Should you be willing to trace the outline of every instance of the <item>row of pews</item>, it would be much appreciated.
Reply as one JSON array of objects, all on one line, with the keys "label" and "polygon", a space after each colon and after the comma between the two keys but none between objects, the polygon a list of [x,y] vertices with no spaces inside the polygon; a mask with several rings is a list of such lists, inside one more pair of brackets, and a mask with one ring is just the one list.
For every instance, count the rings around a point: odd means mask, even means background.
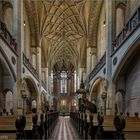
[{"label": "row of pews", "polygon": [[51,135],[54,128],[57,122],[59,114],[58,112],[47,112],[49,113],[39,115],[35,114],[32,114],[24,116],[23,115],[19,116],[1,116],[0,119],[0,139],[48,139]]},{"label": "row of pews", "polygon": [[95,114],[91,113],[90,114],[86,113],[81,113],[71,112],[70,115],[71,120],[73,124],[83,139],[123,139],[140,139],[140,118],[136,117],[126,117],[121,114],[120,115],[110,116],[103,116],[99,114]]}]

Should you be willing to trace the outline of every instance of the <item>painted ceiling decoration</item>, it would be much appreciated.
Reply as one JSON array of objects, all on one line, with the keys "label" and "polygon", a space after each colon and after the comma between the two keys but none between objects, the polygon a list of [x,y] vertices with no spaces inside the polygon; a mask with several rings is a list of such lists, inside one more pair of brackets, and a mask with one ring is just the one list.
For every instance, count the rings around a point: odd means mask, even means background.
[{"label": "painted ceiling decoration", "polygon": [[[96,15],[100,16],[95,12],[97,11],[98,12],[96,8],[100,9],[100,4],[102,0],[48,0],[26,0],[25,3],[28,13],[29,11],[28,16],[32,16],[32,21],[36,29],[35,28],[36,37],[41,39],[44,38],[46,39],[49,45],[43,45],[43,50],[45,51],[42,51],[44,57],[48,62],[52,69],[53,69],[54,65],[57,63],[59,69],[63,68],[63,64],[68,70],[71,64],[76,68],[77,67],[79,58],[81,58],[81,55],[85,55],[85,51],[83,54],[81,51],[86,49],[81,49],[81,47],[86,47],[87,41],[90,42],[87,38],[88,36],[92,41],[92,37],[90,37],[93,31],[93,25],[96,25],[93,20],[96,16]],[[95,5],[99,3],[98,7]],[[83,41],[79,41],[79,40],[83,40]],[[85,43],[83,43],[84,40]],[[91,25],[88,24],[90,23]]]}]

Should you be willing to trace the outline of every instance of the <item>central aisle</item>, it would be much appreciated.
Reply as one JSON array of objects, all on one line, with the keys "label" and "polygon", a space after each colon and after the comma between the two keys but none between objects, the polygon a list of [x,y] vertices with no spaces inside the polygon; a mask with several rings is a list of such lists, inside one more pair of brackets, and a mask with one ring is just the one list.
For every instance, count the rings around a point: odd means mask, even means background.
[{"label": "central aisle", "polygon": [[71,125],[70,117],[67,116],[63,117],[62,117],[60,115],[59,120],[56,125],[51,137],[50,140],[76,140],[80,139],[78,134],[77,134],[76,130],[72,124]]}]

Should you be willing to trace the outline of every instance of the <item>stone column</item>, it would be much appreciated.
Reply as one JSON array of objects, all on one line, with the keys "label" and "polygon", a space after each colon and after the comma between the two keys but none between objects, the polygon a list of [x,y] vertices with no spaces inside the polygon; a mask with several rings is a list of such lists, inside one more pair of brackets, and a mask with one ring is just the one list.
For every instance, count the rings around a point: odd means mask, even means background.
[{"label": "stone column", "polygon": [[27,95],[23,95],[22,98],[23,96],[23,114],[26,114],[26,103]]},{"label": "stone column", "polygon": [[96,58],[97,60],[96,51],[97,51],[96,48],[92,48],[91,57],[91,72],[93,70],[97,62],[97,61]]},{"label": "stone column", "polygon": [[82,79],[82,75],[83,77],[83,82],[85,82],[86,78],[86,73],[85,68],[80,68],[79,71],[79,81],[80,79],[79,83],[80,81],[79,85],[79,87]]},{"label": "stone column", "polygon": [[86,78],[87,80],[92,69],[92,48],[91,47],[87,47],[87,56],[86,60],[87,58],[86,63]]},{"label": "stone column", "polygon": [[4,21],[3,20],[3,16],[2,7],[2,1],[0,1],[0,20]]},{"label": "stone column", "polygon": [[45,81],[47,88],[47,92],[48,90],[48,68],[46,66],[45,71]]},{"label": "stone column", "polygon": [[111,77],[112,79],[112,60],[110,56],[111,56],[112,52],[112,39],[113,31],[112,33],[113,27],[112,29],[113,22],[112,18],[114,17],[112,17],[113,1],[111,0],[107,0],[105,1],[106,17],[106,47],[107,49],[106,54],[106,58],[107,74],[108,86],[107,93],[108,95],[107,96],[108,98],[106,103],[108,104],[109,101],[111,103],[109,103],[110,105],[106,113],[107,114],[114,114],[115,109],[115,105],[114,101],[115,97],[114,98],[115,93],[114,82],[113,84]]},{"label": "stone column", "polygon": [[38,92],[37,103],[37,112],[40,113],[42,112],[40,112],[41,110],[41,98],[40,100],[41,94],[41,71],[42,73],[41,66],[41,45],[39,44],[36,49],[36,50],[37,64],[36,69],[38,73],[39,77],[39,89],[38,87],[39,91],[38,89],[39,94]]},{"label": "stone column", "polygon": [[13,33],[15,39],[16,37],[16,41],[18,44],[17,49],[18,53],[17,62],[17,73],[16,77],[17,75],[16,84],[16,91],[14,100],[16,101],[16,105],[15,106],[16,112],[13,113],[21,114],[22,112],[21,106],[22,102],[21,97],[22,99],[21,94],[21,89],[22,83],[23,71],[22,67],[23,63],[22,55],[24,46],[24,33],[23,16],[23,0],[15,0],[14,2],[13,15],[14,13]]},{"label": "stone column", "polygon": [[[34,46],[32,46],[30,50],[31,52],[32,57],[31,55],[31,57],[32,61],[31,61],[34,68],[35,70],[37,66],[37,62],[36,51],[36,47]],[[33,58],[33,54],[35,54],[35,58]],[[34,59],[35,59],[35,60],[34,61]]]}]

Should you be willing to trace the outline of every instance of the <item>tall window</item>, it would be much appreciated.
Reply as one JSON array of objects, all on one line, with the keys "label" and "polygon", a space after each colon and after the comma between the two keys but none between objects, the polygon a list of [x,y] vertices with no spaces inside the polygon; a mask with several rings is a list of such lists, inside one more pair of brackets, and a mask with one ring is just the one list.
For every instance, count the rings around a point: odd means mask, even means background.
[{"label": "tall window", "polygon": [[64,71],[62,71],[61,74],[61,93],[67,93],[67,73]]},{"label": "tall window", "polygon": [[119,6],[116,10],[116,35],[118,35],[123,28],[124,26],[124,8],[120,7]]},{"label": "tall window", "polygon": [[7,2],[3,4],[4,20],[6,25],[10,33],[12,33],[13,29],[13,8],[11,3]]}]

